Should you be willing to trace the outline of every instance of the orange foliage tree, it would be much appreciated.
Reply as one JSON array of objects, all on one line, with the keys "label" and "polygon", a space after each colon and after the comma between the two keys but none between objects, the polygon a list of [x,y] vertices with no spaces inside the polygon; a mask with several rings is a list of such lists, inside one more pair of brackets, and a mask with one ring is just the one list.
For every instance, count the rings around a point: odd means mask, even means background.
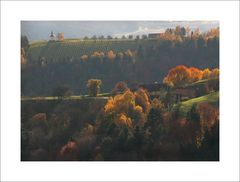
[{"label": "orange foliage tree", "polygon": [[205,70],[204,68],[202,75],[202,79],[206,79],[210,78],[211,72],[207,67]]},{"label": "orange foliage tree", "polygon": [[187,67],[183,65],[179,65],[181,66],[176,66],[178,67],[173,68],[169,71],[167,75],[164,79],[164,83],[168,84],[166,85],[175,86],[181,86],[186,84],[189,83],[190,79],[191,73]]},{"label": "orange foliage tree", "polygon": [[78,151],[77,153],[78,148],[76,142],[70,141],[68,143],[61,148],[59,152],[60,156],[60,160],[77,160],[77,155]]},{"label": "orange foliage tree", "polygon": [[196,138],[196,143],[198,147],[200,147],[205,135],[206,131],[211,132],[211,130],[215,123],[219,121],[219,111],[218,109],[214,107],[210,104],[206,102],[199,104],[197,110],[199,114],[200,118],[200,128],[198,134]]},{"label": "orange foliage tree", "polygon": [[119,81],[121,82],[118,82],[115,86],[113,90],[114,93],[123,92],[127,90],[128,89],[127,84],[123,81]]},{"label": "orange foliage tree", "polygon": [[134,93],[129,90],[126,91],[122,94],[117,95],[114,97],[110,97],[104,108],[105,114],[111,113],[115,113],[116,117],[115,116],[115,121],[119,124],[124,124],[130,126],[132,126],[133,122],[136,123],[143,123],[147,113],[150,107],[150,102],[147,94],[145,90],[141,89]]},{"label": "orange foliage tree", "polygon": [[189,68],[190,74],[190,82],[195,82],[201,80],[203,75],[203,71],[198,69],[199,68],[191,67]]},{"label": "orange foliage tree", "polygon": [[79,58],[84,62],[88,60],[88,55],[83,55]]},{"label": "orange foliage tree", "polygon": [[111,50],[107,52],[107,58],[110,60],[114,60],[116,58],[116,54]]},{"label": "orange foliage tree", "polygon": [[207,68],[203,70],[197,69],[199,68],[191,67],[189,68],[183,65],[179,65],[171,69],[170,70],[167,75],[163,80],[164,83],[170,86],[178,87],[179,86],[183,86],[187,84],[191,83],[204,79],[216,78],[219,77],[219,72],[220,72],[218,68],[216,68],[211,71]]},{"label": "orange foliage tree", "polygon": [[215,78],[219,77],[220,70],[217,68],[216,68],[212,70],[210,76],[211,78]]}]

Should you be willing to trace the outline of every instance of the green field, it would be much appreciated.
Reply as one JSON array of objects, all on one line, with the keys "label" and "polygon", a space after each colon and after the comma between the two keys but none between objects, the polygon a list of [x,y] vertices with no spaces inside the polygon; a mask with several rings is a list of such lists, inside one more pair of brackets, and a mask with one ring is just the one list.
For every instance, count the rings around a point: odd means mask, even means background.
[{"label": "green field", "polygon": [[31,101],[46,100],[60,100],[58,99],[67,100],[73,100],[90,99],[108,99],[109,97],[115,95],[111,93],[101,93],[100,95],[99,93],[97,97],[91,97],[88,95],[75,95],[63,97],[52,96],[48,96],[44,97],[45,96],[35,97],[22,97],[21,100],[24,101],[28,101],[33,100]]},{"label": "green field", "polygon": [[214,106],[218,106],[219,104],[219,91],[211,93],[210,94],[195,98],[189,100],[181,103],[181,107],[180,108],[181,112],[183,112],[185,114],[191,109],[192,105],[201,103],[206,102],[207,102],[213,105]]},{"label": "green field", "polygon": [[112,50],[112,51],[117,52],[124,52],[128,50],[136,51],[139,46],[150,46],[156,43],[157,40],[141,40],[118,39],[102,40],[89,40],[71,39],[67,39],[63,41],[40,41],[31,43],[29,49],[29,54],[32,60],[36,60],[35,61],[39,59],[39,57],[43,57],[49,60],[57,60],[65,58],[80,58],[83,54],[90,55],[96,51],[100,51],[104,52]]}]

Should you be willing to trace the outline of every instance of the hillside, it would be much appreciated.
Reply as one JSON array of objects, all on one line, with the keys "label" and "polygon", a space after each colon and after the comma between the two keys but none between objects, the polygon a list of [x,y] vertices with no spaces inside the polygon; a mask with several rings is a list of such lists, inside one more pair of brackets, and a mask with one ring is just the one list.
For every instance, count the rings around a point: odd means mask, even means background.
[{"label": "hillside", "polygon": [[[164,77],[170,69],[178,65],[183,65],[197,67],[201,69],[207,68],[212,69],[218,67],[219,55],[219,50],[218,45],[219,39],[209,39],[207,44],[203,45],[200,38],[196,39],[185,38],[179,42],[161,39],[141,39],[137,40],[123,39],[84,40],[76,39],[66,39],[62,41],[44,41],[31,43],[27,53],[27,57],[25,61],[25,65],[22,65],[21,84],[21,96],[47,96],[52,95],[53,91],[58,87],[64,85],[70,88],[74,95],[82,95],[87,94],[86,84],[88,79],[95,78],[100,79],[103,83],[101,87],[101,92],[110,92],[116,84],[121,81],[125,82],[130,86],[136,83],[146,83],[150,84],[156,82],[162,82]],[[81,58],[85,53],[87,58],[85,59]]]},{"label": "hillside", "polygon": [[191,99],[187,101],[181,103],[180,109],[183,113],[187,114],[186,113],[191,109],[192,105],[196,104],[197,106],[200,103],[207,102],[213,105],[214,106],[218,107],[219,105],[219,91],[215,92],[213,92],[209,94],[199,97]]},{"label": "hillside", "polygon": [[29,53],[31,60],[36,61],[40,58],[38,57],[43,57],[47,59],[48,60],[53,60],[66,59],[70,58],[79,59],[83,54],[89,55],[95,52],[96,51],[101,51],[105,52],[111,50],[115,52],[124,52],[128,50],[136,51],[139,46],[150,46],[155,43],[156,43],[156,40],[138,40],[120,39],[114,40],[116,39],[104,40],[90,40],[70,39],[66,39],[63,41],[42,41],[34,42],[30,44]]}]

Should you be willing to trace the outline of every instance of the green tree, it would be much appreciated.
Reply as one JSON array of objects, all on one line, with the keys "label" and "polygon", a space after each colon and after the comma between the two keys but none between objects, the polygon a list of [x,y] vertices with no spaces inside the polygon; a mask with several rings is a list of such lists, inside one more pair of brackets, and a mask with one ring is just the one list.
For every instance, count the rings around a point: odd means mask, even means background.
[{"label": "green tree", "polygon": [[72,92],[70,88],[66,86],[60,86],[56,88],[55,88],[52,95],[55,96],[59,97],[60,98],[67,97],[73,94],[72,93]]},{"label": "green tree", "polygon": [[200,120],[200,116],[197,110],[197,105],[195,104],[193,105],[192,106],[190,110],[187,114],[186,119],[191,122],[199,122]]},{"label": "green tree", "polygon": [[155,108],[151,108],[147,117],[147,122],[145,123],[144,128],[146,128],[151,135],[152,140],[154,140],[158,138],[161,133],[162,133],[164,129],[162,113],[157,109]]}]

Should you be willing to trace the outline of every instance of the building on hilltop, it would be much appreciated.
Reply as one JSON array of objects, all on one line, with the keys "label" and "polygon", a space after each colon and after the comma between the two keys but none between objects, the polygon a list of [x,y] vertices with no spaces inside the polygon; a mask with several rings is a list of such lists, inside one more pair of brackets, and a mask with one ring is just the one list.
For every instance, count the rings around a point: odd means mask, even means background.
[{"label": "building on hilltop", "polygon": [[149,33],[148,35],[148,39],[160,39],[161,37],[165,32],[162,28],[161,30],[157,30]]},{"label": "building on hilltop", "polygon": [[175,94],[176,102],[180,102],[181,101],[185,98],[186,100],[186,98],[191,99],[196,97],[197,95],[196,96],[196,91],[194,89],[190,88],[178,88],[175,90]]},{"label": "building on hilltop", "polygon": [[54,35],[52,30],[51,33],[49,37],[49,41],[55,41],[56,39],[55,33]]},{"label": "building on hilltop", "polygon": [[149,33],[148,36],[149,39],[160,39],[162,34],[163,33]]},{"label": "building on hilltop", "polygon": [[49,41],[63,41],[64,39],[64,33],[62,32],[58,33],[57,36],[52,32],[54,31],[51,31],[51,33],[49,37]]}]

